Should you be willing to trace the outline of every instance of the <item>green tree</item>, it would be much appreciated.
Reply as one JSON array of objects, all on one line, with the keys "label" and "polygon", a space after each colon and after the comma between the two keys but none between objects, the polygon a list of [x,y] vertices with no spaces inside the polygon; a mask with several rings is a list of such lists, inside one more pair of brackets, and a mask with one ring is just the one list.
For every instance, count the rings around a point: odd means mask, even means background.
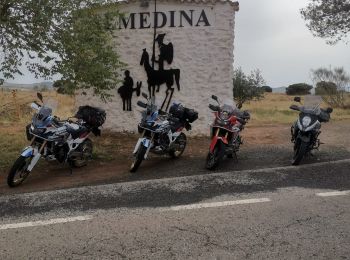
[{"label": "green tree", "polygon": [[323,82],[330,83],[335,85],[335,91],[334,86],[326,89],[326,93],[322,96],[325,102],[334,107],[347,107],[346,100],[346,93],[345,89],[350,83],[350,75],[341,67],[337,67],[333,69],[331,68],[321,68],[311,71],[313,80],[315,82]]},{"label": "green tree", "polygon": [[[92,89],[94,93],[104,99],[110,97],[109,90],[114,88],[121,76],[117,73],[123,65],[120,60],[112,45],[112,35],[115,19],[119,14],[115,7],[107,8],[114,1],[109,1],[107,6],[106,1],[94,0],[23,0],[19,1],[11,0],[0,0],[0,71],[5,79],[12,78],[17,74],[22,74],[20,68],[24,65],[37,77],[44,77],[49,80],[53,75],[62,75],[63,80],[71,81],[75,89]],[[23,57],[29,57],[29,61],[23,64]]]},{"label": "green tree", "polygon": [[322,82],[317,82],[315,90],[315,94],[318,95],[322,96],[330,94],[332,95],[336,93],[337,91],[337,87],[335,83],[331,82],[321,81]]},{"label": "green tree", "polygon": [[293,84],[287,87],[286,92],[287,95],[306,95],[310,94],[310,92],[313,87],[311,85],[304,83],[296,83],[298,84]]},{"label": "green tree", "polygon": [[261,87],[265,82],[261,74],[261,71],[257,69],[251,72],[250,75],[246,75],[241,68],[237,68],[239,69],[234,70],[233,85],[233,93],[234,99],[239,109],[243,106],[243,104],[248,102],[252,100],[258,100],[262,98],[264,91]]},{"label": "green tree", "polygon": [[350,21],[349,17],[350,9],[350,0],[310,0],[310,1],[306,8],[301,10],[302,17],[306,20],[307,26],[314,36],[319,37],[326,39],[329,44],[334,44],[343,39],[347,36],[350,30]]}]

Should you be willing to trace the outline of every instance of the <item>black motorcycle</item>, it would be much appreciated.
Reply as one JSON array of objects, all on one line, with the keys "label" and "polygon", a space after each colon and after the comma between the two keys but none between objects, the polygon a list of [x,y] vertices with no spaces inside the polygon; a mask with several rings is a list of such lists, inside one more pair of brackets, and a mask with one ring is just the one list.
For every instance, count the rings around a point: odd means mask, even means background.
[{"label": "black motorcycle", "polygon": [[[328,122],[330,119],[330,115],[334,109],[328,107],[326,110],[319,108],[322,101],[321,97],[317,96],[305,96],[304,101],[304,105],[300,106],[294,105],[290,106],[290,109],[295,110],[300,112],[298,120],[292,125],[291,130],[292,139],[291,140],[294,145],[294,153],[292,163],[292,165],[298,165],[301,161],[305,155],[310,154],[311,150],[318,149],[321,143],[319,138],[318,138],[320,134],[321,122]],[[293,101],[301,103],[301,97],[295,97]]]}]

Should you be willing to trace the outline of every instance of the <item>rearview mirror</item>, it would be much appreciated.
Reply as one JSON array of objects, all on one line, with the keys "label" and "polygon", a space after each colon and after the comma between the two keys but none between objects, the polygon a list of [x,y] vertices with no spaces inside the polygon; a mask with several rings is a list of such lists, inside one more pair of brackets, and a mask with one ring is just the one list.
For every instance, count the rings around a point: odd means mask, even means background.
[{"label": "rearview mirror", "polygon": [[209,108],[213,111],[218,111],[221,109],[219,107],[211,104],[209,104]]},{"label": "rearview mirror", "polygon": [[218,101],[218,97],[214,95],[211,96],[213,100]]},{"label": "rearview mirror", "polygon": [[327,114],[328,113],[329,114],[333,112],[333,108],[329,107],[326,109]]},{"label": "rearview mirror", "polygon": [[32,102],[30,106],[32,106],[30,107],[36,110],[39,110],[40,108],[40,106],[34,102],[33,104]]},{"label": "rearview mirror", "polygon": [[301,97],[294,97],[294,101],[297,102],[299,102],[300,104],[301,100]]},{"label": "rearview mirror", "polygon": [[139,106],[143,108],[147,108],[147,104],[143,103],[142,101],[138,101],[137,104]]},{"label": "rearview mirror", "polygon": [[38,92],[37,95],[38,99],[42,102],[43,102],[43,98],[42,94]]},{"label": "rearview mirror", "polygon": [[146,93],[142,92],[142,96],[146,99],[148,99],[148,95]]}]

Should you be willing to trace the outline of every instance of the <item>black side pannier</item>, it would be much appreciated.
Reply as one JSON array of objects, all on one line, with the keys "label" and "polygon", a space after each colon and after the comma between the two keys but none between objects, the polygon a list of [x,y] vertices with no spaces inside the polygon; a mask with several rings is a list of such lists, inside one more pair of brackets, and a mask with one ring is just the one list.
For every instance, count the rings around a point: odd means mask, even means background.
[{"label": "black side pannier", "polygon": [[198,111],[197,113],[194,109],[190,109],[185,107],[180,104],[174,104],[170,107],[169,112],[170,114],[175,117],[181,120],[182,121],[188,121],[189,123],[193,123],[194,121],[198,119]]},{"label": "black side pannier", "polygon": [[169,112],[172,116],[177,118],[179,119],[183,119],[185,112],[185,108],[180,104],[175,103],[173,104],[172,104],[169,110]]},{"label": "black side pannier", "polygon": [[198,119],[198,112],[193,109],[191,109],[185,108],[185,113],[184,117],[188,120],[189,123],[193,123],[194,121]]},{"label": "black side pannier", "polygon": [[88,106],[80,106],[78,111],[75,116],[76,118],[81,119],[86,122],[89,126],[95,128],[99,127],[103,125],[106,119],[106,112],[102,109],[94,107]]}]

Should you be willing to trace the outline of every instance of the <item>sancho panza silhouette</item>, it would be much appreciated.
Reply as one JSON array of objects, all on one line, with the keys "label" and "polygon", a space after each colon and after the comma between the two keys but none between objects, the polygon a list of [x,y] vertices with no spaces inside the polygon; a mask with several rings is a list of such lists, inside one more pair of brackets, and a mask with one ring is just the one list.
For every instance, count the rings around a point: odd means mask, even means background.
[{"label": "sancho panza silhouette", "polygon": [[137,93],[137,96],[140,96],[140,91],[142,83],[141,82],[137,82],[137,87],[135,88],[133,88],[134,84],[134,82],[132,78],[130,76],[130,71],[127,70],[124,72],[125,76],[124,81],[122,86],[118,89],[118,93],[119,93],[123,101],[123,110],[126,111],[132,111],[132,106],[131,108],[132,101],[131,103],[133,92],[134,91],[138,92]]}]

